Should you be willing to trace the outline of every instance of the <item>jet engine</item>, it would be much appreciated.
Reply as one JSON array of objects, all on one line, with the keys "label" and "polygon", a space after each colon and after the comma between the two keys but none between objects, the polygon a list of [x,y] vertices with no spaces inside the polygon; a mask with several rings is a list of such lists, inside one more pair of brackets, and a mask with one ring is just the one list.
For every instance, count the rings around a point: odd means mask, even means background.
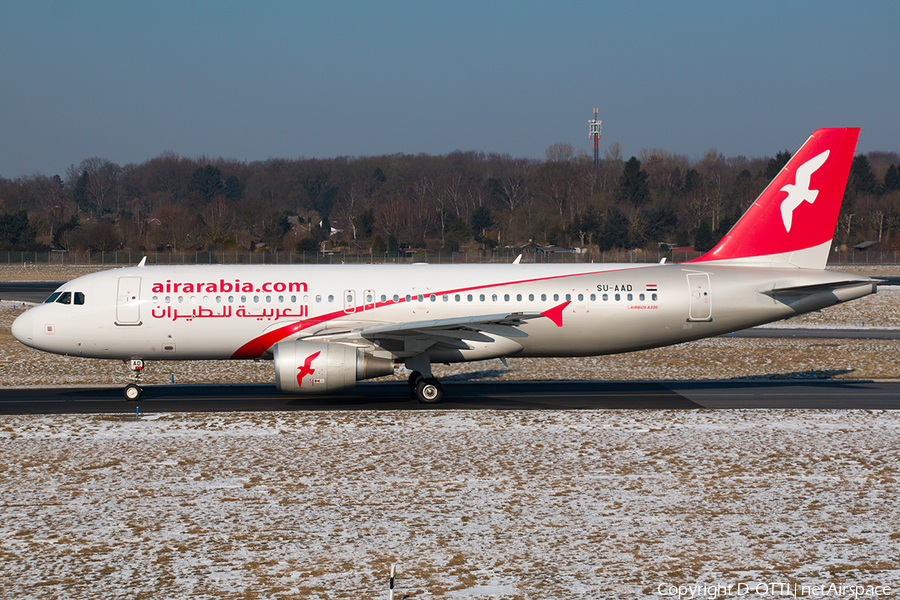
[{"label": "jet engine", "polygon": [[354,386],[357,381],[382,376],[394,374],[394,362],[390,359],[376,357],[365,352],[364,348],[338,343],[302,341],[281,342],[274,345],[274,360],[277,388],[280,392],[295,394],[320,394]]}]

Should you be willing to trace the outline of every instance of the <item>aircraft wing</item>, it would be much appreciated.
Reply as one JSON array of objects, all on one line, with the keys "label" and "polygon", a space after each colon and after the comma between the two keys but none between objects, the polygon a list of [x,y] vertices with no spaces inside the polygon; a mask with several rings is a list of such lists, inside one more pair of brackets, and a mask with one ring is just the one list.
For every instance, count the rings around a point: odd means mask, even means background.
[{"label": "aircraft wing", "polygon": [[432,347],[466,350],[470,346],[464,342],[493,343],[498,337],[511,338],[527,337],[527,334],[518,328],[527,320],[545,316],[536,312],[517,312],[397,323],[377,325],[332,336],[331,340],[362,341],[373,343],[386,349],[404,352],[419,352]]}]

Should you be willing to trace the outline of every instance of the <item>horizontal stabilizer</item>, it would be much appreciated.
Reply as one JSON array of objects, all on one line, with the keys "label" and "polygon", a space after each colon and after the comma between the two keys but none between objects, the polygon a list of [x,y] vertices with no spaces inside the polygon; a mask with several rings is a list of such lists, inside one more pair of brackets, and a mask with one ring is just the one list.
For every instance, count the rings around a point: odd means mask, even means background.
[{"label": "horizontal stabilizer", "polygon": [[846,280],[834,282],[821,283],[780,287],[776,284],[768,289],[758,289],[759,292],[770,296],[785,295],[789,295],[793,296],[819,293],[839,290],[864,285],[871,285],[873,294],[879,280],[867,278],[862,279]]}]

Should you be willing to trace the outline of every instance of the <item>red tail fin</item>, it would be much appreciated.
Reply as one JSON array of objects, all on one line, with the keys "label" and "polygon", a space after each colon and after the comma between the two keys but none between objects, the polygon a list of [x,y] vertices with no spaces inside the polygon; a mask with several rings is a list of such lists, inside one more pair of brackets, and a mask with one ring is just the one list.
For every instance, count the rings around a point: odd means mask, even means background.
[{"label": "red tail fin", "polygon": [[729,232],[712,250],[691,262],[725,261],[735,264],[775,266],[779,265],[823,269],[827,260],[860,128],[831,128],[816,130]]}]

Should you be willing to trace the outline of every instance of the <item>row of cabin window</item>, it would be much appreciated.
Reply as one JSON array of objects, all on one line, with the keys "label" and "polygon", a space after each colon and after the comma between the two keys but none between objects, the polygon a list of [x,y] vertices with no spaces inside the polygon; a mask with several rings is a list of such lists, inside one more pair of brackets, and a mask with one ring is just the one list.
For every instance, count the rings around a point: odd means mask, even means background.
[{"label": "row of cabin window", "polygon": [[[225,300],[230,304],[235,303],[235,296],[228,296],[226,299],[221,296],[215,296],[215,303],[220,304]],[[244,295],[239,298],[239,303],[244,304],[248,303],[249,297]],[[292,305],[297,303],[297,296],[293,295],[289,297],[289,301]],[[175,300],[180,304],[185,302],[185,296],[177,296]],[[283,304],[285,301],[285,296],[279,294],[276,301]],[[260,296],[252,296],[252,303],[260,304]],[[264,296],[265,303],[273,303],[273,296]],[[163,300],[167,304],[172,302],[172,296],[165,296]],[[197,301],[197,296],[189,296],[189,302],[195,304]],[[159,296],[152,296],[152,303],[158,304],[160,299]],[[210,302],[210,297],[205,295],[202,302]]]},{"label": "row of cabin window", "polygon": [[[414,299],[420,302],[425,302],[425,295],[414,296],[406,294],[405,301],[410,303]],[[456,293],[453,297],[453,301],[462,302],[462,295]],[[499,302],[499,294],[491,294],[491,302]],[[511,302],[511,294],[503,294],[503,302]],[[475,296],[471,294],[466,294],[466,301],[471,302],[475,301]],[[483,302],[487,301],[487,296],[483,294],[478,294],[478,301]],[[647,297],[643,292],[637,295],[639,301],[646,301]],[[634,294],[629,293],[624,296],[627,301],[634,301]],[[588,297],[591,302],[597,301],[597,294],[591,293]],[[437,302],[437,295],[431,293],[428,297],[431,302]],[[441,296],[442,302],[450,302],[450,296],[445,294]],[[540,294],[540,301],[544,302],[548,301],[548,294]],[[578,293],[577,301],[581,302],[585,300],[585,294]],[[658,301],[658,295],[653,292],[650,296],[650,301]],[[614,296],[614,301],[621,301],[623,296],[617,292]],[[552,301],[556,302],[560,300],[560,294],[552,294]],[[605,293],[601,295],[602,301],[609,301],[610,295]],[[523,302],[523,294],[516,294],[516,302]],[[395,294],[392,299],[395,304],[400,301],[400,296]],[[535,294],[527,294],[528,301],[535,301]],[[572,301],[572,294],[564,294],[565,301]],[[347,303],[353,303],[353,295],[347,295]],[[373,301],[371,295],[366,295],[366,304]],[[387,295],[381,295],[381,303],[387,302]],[[334,296],[328,295],[328,302],[334,302]],[[321,303],[321,296],[316,296],[316,301]]]},{"label": "row of cabin window", "polygon": [[67,291],[63,292],[54,292],[44,303],[54,303],[54,302],[67,305],[71,304],[78,305],[83,305],[85,298],[84,293],[80,292],[74,292]]},{"label": "row of cabin window", "polygon": [[[414,298],[419,302],[425,302],[425,296],[420,294],[416,296],[406,295],[404,300],[411,303]],[[84,296],[79,292],[75,292],[75,304],[83,304]],[[66,300],[59,299],[55,301],[69,304],[68,291],[59,298],[65,296]],[[474,294],[466,294],[466,302],[475,302]],[[600,297],[603,302],[609,301],[610,295],[604,292]],[[454,302],[462,302],[462,295],[456,293],[453,297]],[[645,293],[639,293],[637,297],[638,301],[647,301]],[[503,294],[503,302],[511,302],[511,294]],[[248,303],[249,296],[240,296],[240,304]],[[370,305],[373,301],[372,294],[367,294],[365,302]],[[634,294],[629,293],[624,296],[627,301],[634,301]],[[580,293],[576,295],[577,301],[581,302],[585,300],[585,295]],[[591,293],[588,297],[591,302],[597,301],[597,294]],[[348,294],[346,300],[348,304],[354,303],[354,296]],[[496,294],[491,294],[491,302],[498,302],[500,297]],[[622,301],[622,295],[618,293],[613,295],[614,301]],[[487,295],[479,294],[478,301],[483,302],[487,301]],[[450,295],[441,295],[442,302],[450,302]],[[650,301],[658,301],[658,295],[653,292],[650,296]],[[539,299],[543,302],[548,301],[548,294],[541,294]],[[552,294],[552,301],[556,302],[560,300],[560,294]],[[523,294],[516,294],[516,302],[523,302]],[[226,301],[230,304],[235,302],[235,296],[228,296]],[[277,296],[277,303],[285,303],[285,296]],[[431,302],[437,302],[437,296],[433,294],[428,296]],[[260,296],[253,296],[252,301],[256,304],[260,303]],[[572,301],[572,294],[564,294],[565,301]],[[273,296],[265,296],[265,303],[272,303]],[[335,299],[334,295],[329,295],[326,300],[332,304]],[[395,294],[392,299],[394,303],[398,303],[401,297]],[[291,295],[290,304],[296,304],[297,296]],[[223,302],[223,296],[216,296],[215,300],[218,304]],[[383,303],[387,302],[387,296],[382,294],[379,300]],[[184,302],[184,296],[179,296],[175,299],[180,304]],[[528,294],[528,301],[535,301],[535,294]],[[314,298],[317,303],[322,303],[322,296],[318,295]],[[171,296],[165,296],[164,301],[167,304],[171,303]],[[154,295],[151,302],[158,303],[160,298]],[[196,296],[190,296],[190,303],[196,303]],[[204,296],[203,301],[208,302],[210,297]],[[54,301],[52,296],[46,302]]]}]

